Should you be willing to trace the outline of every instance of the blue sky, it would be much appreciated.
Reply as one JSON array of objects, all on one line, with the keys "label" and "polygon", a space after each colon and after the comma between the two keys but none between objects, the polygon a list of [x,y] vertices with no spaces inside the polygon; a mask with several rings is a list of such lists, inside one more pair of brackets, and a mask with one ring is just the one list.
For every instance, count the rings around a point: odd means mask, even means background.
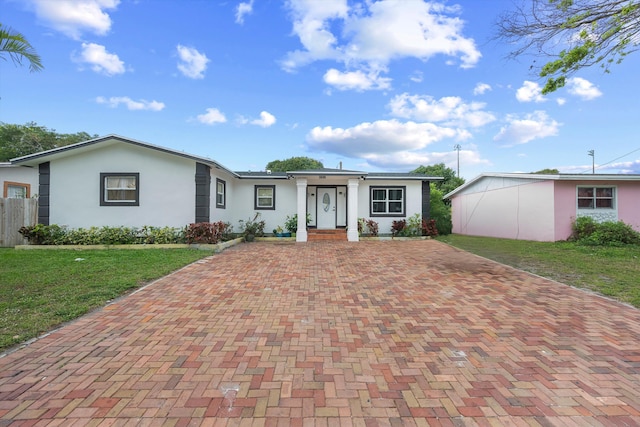
[{"label": "blue sky", "polygon": [[443,162],[456,170],[459,150],[460,175],[468,180],[483,172],[528,172],[554,167],[565,173],[592,173],[588,151],[593,149],[598,173],[640,173],[640,92],[637,87],[640,54],[631,55],[607,75],[598,66],[578,72],[565,88],[545,97],[539,93],[543,83],[530,71],[531,57],[508,62],[509,47],[491,40],[499,14],[514,5],[511,0],[465,0],[440,2],[416,0],[349,1],[345,0],[227,0],[0,0],[0,22],[24,34],[41,56],[45,70],[35,74],[8,61],[0,61],[0,122],[22,124],[33,121],[61,133],[115,134],[213,159],[234,170],[263,170],[268,161],[305,155],[322,161],[326,167],[371,171],[410,171],[419,166]]}]

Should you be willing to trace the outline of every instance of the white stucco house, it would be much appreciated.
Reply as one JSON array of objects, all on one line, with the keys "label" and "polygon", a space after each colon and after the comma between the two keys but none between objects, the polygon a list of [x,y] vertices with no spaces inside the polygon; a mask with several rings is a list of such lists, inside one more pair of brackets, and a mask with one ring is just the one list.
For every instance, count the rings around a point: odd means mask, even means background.
[{"label": "white stucco house", "polygon": [[115,135],[103,137],[14,159],[0,170],[0,178],[10,189],[25,184],[28,189],[26,197],[37,196],[39,201],[38,222],[44,224],[57,224],[75,228],[97,226],[159,226],[182,227],[190,223],[224,221],[236,225],[239,220],[249,219],[259,212],[266,223],[265,231],[283,225],[287,216],[298,214],[297,241],[307,241],[306,215],[312,217],[308,228],[325,229],[346,229],[348,241],[358,241],[357,218],[371,218],[378,222],[381,233],[389,233],[393,221],[421,214],[425,219],[429,217],[429,182],[443,178],[407,173],[379,173],[334,169],[276,172],[234,172],[213,160]]},{"label": "white stucco house", "polygon": [[598,221],[622,221],[632,226],[635,230],[640,231],[640,175],[574,174],[543,175],[519,173],[487,173],[477,176],[443,197],[451,200],[453,233],[458,234],[538,241],[553,241],[566,240],[572,234],[572,224],[578,216],[589,216]]}]

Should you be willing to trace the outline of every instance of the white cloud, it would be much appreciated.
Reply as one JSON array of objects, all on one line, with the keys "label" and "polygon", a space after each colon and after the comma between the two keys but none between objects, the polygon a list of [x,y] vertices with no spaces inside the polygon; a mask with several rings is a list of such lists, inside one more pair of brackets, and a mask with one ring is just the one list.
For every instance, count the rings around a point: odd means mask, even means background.
[{"label": "white cloud", "polygon": [[323,77],[324,82],[340,90],[352,90],[361,91],[375,89],[380,90],[389,89],[391,78],[380,77],[378,72],[372,72],[366,73],[362,71],[341,72],[332,68],[327,71]]},{"label": "white cloud", "polygon": [[[346,65],[351,73],[361,70],[374,73],[385,71],[389,62],[396,59],[411,57],[425,61],[437,55],[444,55],[455,60],[463,68],[473,67],[481,57],[473,39],[465,37],[462,33],[463,21],[456,16],[460,8],[446,6],[436,2],[384,0],[358,3],[350,9],[346,0],[288,0],[286,4],[290,11],[293,23],[293,32],[299,39],[303,49],[288,52],[281,64],[286,71],[293,71],[317,60],[333,60]],[[357,90],[363,90],[361,85],[352,85]],[[371,85],[370,89],[377,89],[378,85]]]},{"label": "white cloud", "polygon": [[481,95],[487,92],[492,90],[492,88],[489,84],[483,83],[479,82],[481,83],[476,84],[475,89],[474,87],[473,94],[476,95]]},{"label": "white cloud", "polygon": [[109,53],[104,46],[93,43],[82,43],[82,49],[81,53],[73,58],[76,62],[89,64],[92,70],[96,72],[111,76],[124,73],[125,69],[124,62],[120,60],[116,54]]},{"label": "white cloud", "polygon": [[225,123],[227,120],[224,114],[216,108],[207,108],[205,113],[197,116],[196,118],[199,122],[204,124],[213,125],[217,123]]},{"label": "white cloud", "polygon": [[547,100],[541,93],[542,89],[538,83],[530,81],[524,81],[523,86],[516,91],[516,99],[521,102],[534,102],[538,103],[543,102]]},{"label": "white cloud", "polygon": [[602,92],[595,86],[587,80],[579,77],[575,77],[567,79],[567,88],[569,93],[578,97],[584,100],[591,100],[596,98],[602,96]]},{"label": "white cloud", "polygon": [[511,146],[520,144],[524,144],[533,140],[557,135],[561,124],[551,118],[543,111],[535,111],[534,113],[528,114],[521,118],[516,115],[508,115],[506,119],[508,124],[501,128],[500,132],[492,139],[497,142],[503,142],[505,146]]},{"label": "white cloud", "polygon": [[566,102],[566,99],[564,98],[557,98],[556,101],[559,106],[563,106]]},{"label": "white cloud", "polygon": [[362,123],[350,128],[334,128],[330,126],[313,128],[306,136],[307,144],[314,150],[330,152],[351,157],[360,157],[365,158],[369,155],[418,150],[423,149],[428,145],[446,138],[451,138],[462,140],[471,137],[468,132],[445,127],[440,127],[431,123],[400,122],[394,119]]},{"label": "white cloud", "polygon": [[69,37],[78,40],[84,31],[88,31],[98,35],[104,35],[108,33],[111,27],[111,19],[105,10],[115,10],[120,2],[119,0],[28,0],[33,7],[38,18],[43,21],[52,28],[63,33]]},{"label": "white cloud", "polygon": [[482,110],[486,107],[485,103],[476,102],[466,103],[459,97],[444,97],[438,100],[426,95],[411,95],[404,93],[395,97],[390,101],[388,106],[394,116],[420,121],[435,122],[441,122],[448,126],[471,127],[480,127],[495,120],[495,116],[491,113]]},{"label": "white cloud", "polygon": [[412,81],[418,83],[422,82],[424,77],[422,71],[416,71],[408,78]]},{"label": "white cloud", "polygon": [[251,0],[247,2],[243,2],[239,3],[236,9],[236,20],[235,22],[239,24],[243,24],[245,15],[248,15],[252,13],[253,9],[253,1],[255,0]]},{"label": "white cloud", "polygon": [[249,123],[265,128],[269,127],[276,123],[276,120],[275,116],[266,111],[262,111],[260,114],[260,118],[258,119],[253,120]]},{"label": "white cloud", "polygon": [[165,108],[165,104],[161,102],[155,101],[151,101],[143,100],[135,101],[128,97],[114,97],[106,98],[101,96],[96,98],[96,102],[99,104],[105,104],[112,108],[115,108],[122,104],[124,104],[128,110],[139,110],[160,111]]},{"label": "white cloud", "polygon": [[181,62],[178,63],[178,69],[187,77],[195,79],[200,79],[204,78],[204,73],[207,67],[207,63],[211,61],[204,54],[199,52],[194,48],[178,45],[177,48],[179,58]]},{"label": "white cloud", "polygon": [[[440,163],[445,163],[445,165],[452,168],[456,168],[457,164],[457,153],[452,151],[442,152],[412,152],[403,151],[389,154],[370,154],[363,157],[369,165],[385,170],[400,170],[405,171],[414,169],[420,165],[426,165]],[[484,164],[490,164],[488,160],[482,158],[479,152],[475,149],[469,148],[460,151],[460,165],[464,166]]]}]

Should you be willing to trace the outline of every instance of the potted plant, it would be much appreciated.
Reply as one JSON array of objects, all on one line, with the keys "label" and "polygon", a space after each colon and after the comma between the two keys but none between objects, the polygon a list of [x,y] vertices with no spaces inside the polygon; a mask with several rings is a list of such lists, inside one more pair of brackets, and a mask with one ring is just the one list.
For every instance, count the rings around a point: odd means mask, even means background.
[{"label": "potted plant", "polygon": [[265,220],[260,220],[260,214],[258,211],[252,219],[245,220],[239,220],[241,233],[244,237],[245,241],[250,242],[254,240],[256,236],[259,237],[265,236],[264,235]]},{"label": "potted plant", "polygon": [[277,237],[291,237],[291,232],[287,231],[285,232],[282,228],[281,226],[277,226],[276,229],[273,230],[273,234]]}]

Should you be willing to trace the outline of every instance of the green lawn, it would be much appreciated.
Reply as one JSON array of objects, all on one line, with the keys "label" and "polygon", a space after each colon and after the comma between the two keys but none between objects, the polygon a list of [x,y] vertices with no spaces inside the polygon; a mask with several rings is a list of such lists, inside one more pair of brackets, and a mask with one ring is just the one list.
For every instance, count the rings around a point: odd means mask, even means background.
[{"label": "green lawn", "polygon": [[0,249],[0,350],[37,336],[65,322],[76,318],[142,285],[211,254],[207,251],[187,249],[99,250],[26,250]]},{"label": "green lawn", "polygon": [[640,308],[640,246],[612,247],[599,247],[583,246],[567,242],[557,242],[553,243],[524,241],[457,235],[440,236],[438,240],[481,256],[576,287],[585,288]]}]

